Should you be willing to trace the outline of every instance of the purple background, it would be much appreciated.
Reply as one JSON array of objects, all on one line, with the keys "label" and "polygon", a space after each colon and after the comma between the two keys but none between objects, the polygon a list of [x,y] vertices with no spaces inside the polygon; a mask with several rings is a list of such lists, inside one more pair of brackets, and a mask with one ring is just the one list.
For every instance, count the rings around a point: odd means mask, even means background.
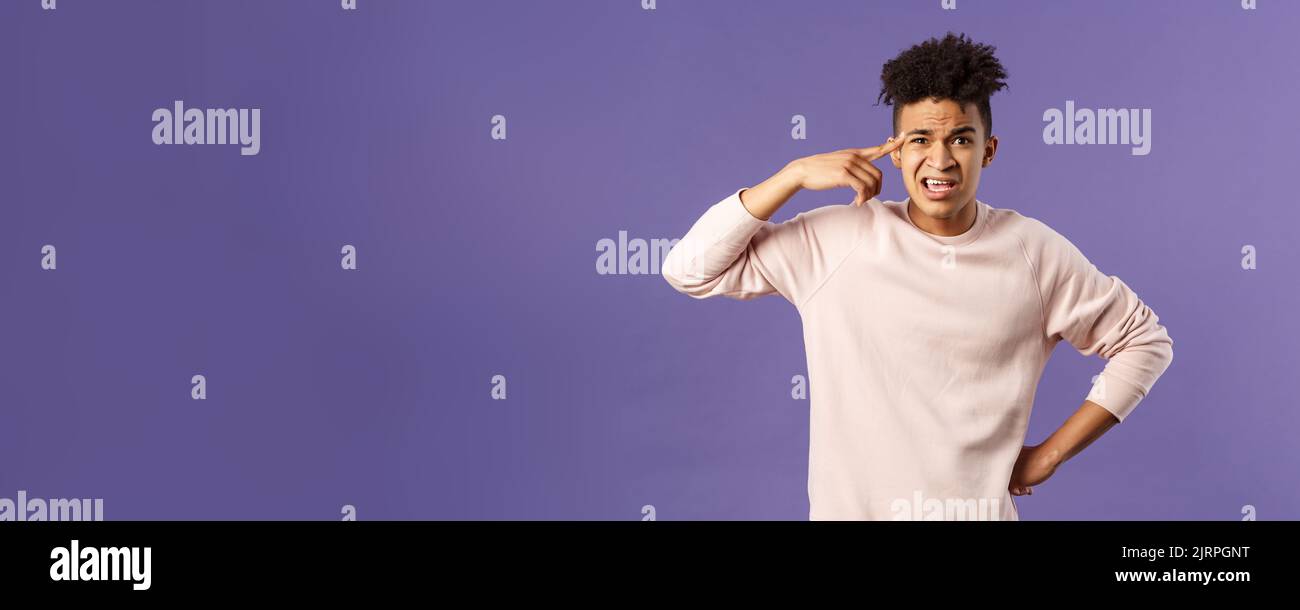
[{"label": "purple background", "polygon": [[[343,12],[336,1],[59,0],[58,11],[42,12],[38,0],[0,2],[0,110],[6,139],[0,158],[0,497],[102,497],[107,519],[339,519],[342,504],[356,505],[359,519],[639,519],[645,503],[669,519],[807,519],[808,402],[790,399],[790,377],[807,372],[798,313],[783,298],[696,301],[675,292],[657,275],[598,276],[595,243],[604,237],[679,238],[706,207],[803,155],[881,143],[889,134],[889,106],[875,106],[881,64],[905,48],[951,29],[997,47],[1011,86],[992,98],[1000,154],[981,179],[980,200],[1039,218],[1072,240],[1102,271],[1120,276],[1156,311],[1175,341],[1176,360],[1135,413],[1017,504],[1023,519],[1237,519],[1247,503],[1264,519],[1300,518],[1296,473],[1297,205],[1286,184],[1295,176],[1298,104],[1294,35],[1300,4],[1262,0],[1256,12],[1225,1],[959,2],[958,11],[942,11],[939,2],[663,0],[646,12],[638,0],[472,1],[359,0],[359,11]],[[261,107],[261,153],[243,158],[235,146],[154,146],[150,115],[180,98],[193,107]],[[1042,112],[1072,99],[1081,108],[1153,108],[1151,155],[1132,156],[1128,145],[1049,146],[1042,143]],[[1040,442],[1080,405],[1103,362],[1062,344],[1038,389],[1028,443]],[[773,220],[853,197],[840,190],[800,193]],[[887,164],[883,199],[906,197],[896,169]],[[357,245],[359,271],[338,268],[344,243]],[[208,400],[190,400],[190,376],[208,376]],[[58,270],[40,270],[41,245],[58,246]],[[508,116],[508,141],[489,139],[494,114]],[[793,114],[809,118],[808,140],[789,139]],[[491,400],[491,376],[507,375],[509,400]],[[1259,269],[1240,269],[1243,243],[1258,248]]]}]

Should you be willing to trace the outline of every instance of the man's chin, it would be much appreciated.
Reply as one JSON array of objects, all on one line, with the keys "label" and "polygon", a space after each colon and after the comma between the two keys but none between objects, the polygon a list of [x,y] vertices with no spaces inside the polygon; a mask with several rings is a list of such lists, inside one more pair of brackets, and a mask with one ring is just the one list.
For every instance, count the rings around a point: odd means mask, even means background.
[{"label": "man's chin", "polygon": [[931,200],[922,195],[913,195],[912,200],[918,211],[931,218],[938,219],[946,219],[954,216],[959,208],[958,200],[954,199],[949,199],[937,201]]}]

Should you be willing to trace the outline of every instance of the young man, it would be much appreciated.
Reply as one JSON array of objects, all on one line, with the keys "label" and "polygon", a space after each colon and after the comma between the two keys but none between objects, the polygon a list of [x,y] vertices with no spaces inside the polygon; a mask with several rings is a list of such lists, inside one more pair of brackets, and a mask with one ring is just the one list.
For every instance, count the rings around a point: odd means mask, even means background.
[{"label": "young man", "polygon": [[[1172,361],[1172,340],[1155,315],[1119,277],[1103,275],[1070,241],[1040,221],[975,199],[981,171],[993,161],[998,142],[993,133],[989,96],[1005,86],[1006,75],[992,48],[951,34],[910,48],[883,66],[881,99],[893,106],[894,136],[881,146],[832,152],[798,159],[755,187],[743,188],[707,209],[665,258],[663,276],[676,290],[696,298],[724,296],[742,300],[777,293],[795,305],[803,322],[811,397],[809,475],[810,519],[890,519],[1018,520],[1013,496],[1024,495],[1133,410]],[[1062,338],[1083,354],[1108,360],[1082,406],[1041,445],[1023,446],[1036,387],[1048,358]],[[819,207],[777,225],[767,220],[800,189],[821,190],[846,186],[857,191],[853,204]],[[909,196],[902,202],[877,200],[883,173],[870,163],[887,155],[900,172]]]}]

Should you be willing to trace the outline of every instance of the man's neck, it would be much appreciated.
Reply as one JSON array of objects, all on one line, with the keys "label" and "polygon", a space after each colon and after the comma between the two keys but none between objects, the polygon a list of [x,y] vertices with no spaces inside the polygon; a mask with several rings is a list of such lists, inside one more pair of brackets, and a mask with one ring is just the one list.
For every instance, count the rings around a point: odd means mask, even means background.
[{"label": "man's neck", "polygon": [[977,214],[977,202],[973,200],[966,204],[955,217],[946,219],[939,219],[931,218],[915,208],[915,204],[909,198],[907,212],[913,223],[919,228],[928,233],[939,236],[949,237],[961,235],[970,229],[974,224]]}]

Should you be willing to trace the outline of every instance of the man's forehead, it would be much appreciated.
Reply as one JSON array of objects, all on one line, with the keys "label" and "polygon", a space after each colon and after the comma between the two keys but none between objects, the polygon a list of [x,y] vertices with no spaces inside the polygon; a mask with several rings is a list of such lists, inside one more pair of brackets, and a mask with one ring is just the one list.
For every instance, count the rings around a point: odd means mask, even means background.
[{"label": "man's forehead", "polygon": [[936,133],[943,134],[960,131],[968,131],[972,128],[978,130],[977,111],[973,104],[968,104],[968,111],[964,112],[959,109],[956,103],[939,104],[927,103],[913,105],[905,107],[900,118],[900,127],[906,132],[921,130],[932,134]]}]

